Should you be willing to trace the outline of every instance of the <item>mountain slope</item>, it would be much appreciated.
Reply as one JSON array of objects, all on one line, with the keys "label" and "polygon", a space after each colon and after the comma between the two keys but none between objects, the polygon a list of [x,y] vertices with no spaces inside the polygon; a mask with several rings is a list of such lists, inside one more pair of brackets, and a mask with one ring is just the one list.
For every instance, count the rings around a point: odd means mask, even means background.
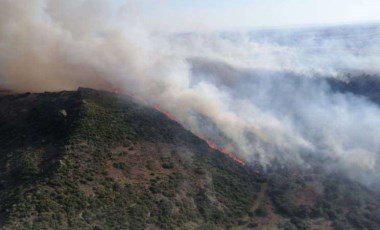
[{"label": "mountain slope", "polygon": [[[159,112],[113,94],[81,88],[78,92],[71,92],[36,94],[27,94],[2,98],[2,109],[1,141],[2,145],[1,154],[2,170],[1,177],[2,189],[0,194],[2,199],[1,210],[2,224],[11,228],[28,227],[39,229],[49,226],[56,228],[142,228],[148,225],[164,228],[176,228],[180,226],[201,226],[205,222],[225,223],[232,222],[234,218],[243,214],[254,199],[256,186],[254,177],[250,177],[248,172],[233,161],[209,148],[207,144]],[[215,187],[224,187],[217,194]],[[230,184],[219,184],[226,179]],[[227,195],[237,195],[231,200]]]},{"label": "mountain slope", "polygon": [[317,168],[306,170],[290,167],[278,167],[268,168],[265,173],[257,173],[258,168],[244,167],[220,152],[209,147],[206,142],[186,130],[182,126],[156,110],[138,103],[128,96],[88,89],[80,89],[74,92],[11,95],[0,97],[0,226],[5,229],[224,229],[266,228],[271,229],[352,229],[357,228],[378,229],[380,217],[379,200],[374,192],[337,174],[328,174]]}]

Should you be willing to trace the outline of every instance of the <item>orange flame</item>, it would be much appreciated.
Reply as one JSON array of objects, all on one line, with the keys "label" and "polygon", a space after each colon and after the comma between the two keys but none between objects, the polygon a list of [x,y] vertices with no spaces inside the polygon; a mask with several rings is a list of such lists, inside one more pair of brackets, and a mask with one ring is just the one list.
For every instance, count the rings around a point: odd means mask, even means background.
[{"label": "orange flame", "polygon": [[179,123],[173,115],[169,112],[161,110],[161,108],[157,105],[152,106],[158,111],[164,114],[167,118],[176,122]]},{"label": "orange flame", "polygon": [[[246,162],[238,157],[233,153],[230,151],[226,149],[218,148],[218,146],[214,143],[208,139],[204,137],[199,137],[202,139],[206,142],[211,149],[218,151],[230,158],[241,165],[244,166],[246,165]],[[113,87],[112,92],[119,94],[119,93],[128,95],[129,96],[138,100],[142,101],[147,104],[146,101],[139,97],[133,93],[127,91],[120,88],[114,88]],[[152,106],[158,111],[164,114],[167,118],[176,122],[179,123],[174,116],[170,113],[166,111],[161,110],[161,108],[156,104]]]},{"label": "orange flame", "polygon": [[217,144],[215,144],[207,139],[208,138],[203,138],[211,149],[215,150],[219,150],[218,149],[216,145]]},{"label": "orange flame", "polygon": [[153,105],[149,103],[145,100],[134,93],[118,87],[111,87],[111,91],[114,93],[119,94],[124,94],[130,97],[140,101],[146,104],[150,104],[152,106],[158,111],[164,114],[168,119],[178,122],[174,116],[169,112],[168,111],[164,111],[156,104]]},{"label": "orange flame", "polygon": [[238,157],[233,153],[226,149],[218,148],[217,145],[208,139],[206,138],[202,138],[208,145],[211,149],[216,150],[220,152],[233,160],[243,166],[247,165],[246,164],[246,162]]}]

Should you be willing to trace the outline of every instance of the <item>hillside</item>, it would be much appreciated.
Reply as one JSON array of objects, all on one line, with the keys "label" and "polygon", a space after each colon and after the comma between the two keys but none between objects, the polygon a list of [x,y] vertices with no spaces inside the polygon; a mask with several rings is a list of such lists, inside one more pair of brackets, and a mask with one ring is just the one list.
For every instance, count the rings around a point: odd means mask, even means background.
[{"label": "hillside", "polygon": [[371,101],[379,105],[380,105],[380,93],[378,89],[380,88],[380,77],[376,75],[359,74],[357,75],[350,75],[346,76],[346,80],[344,81],[336,79],[328,79],[329,84],[333,90],[345,93],[353,93],[351,94],[362,96]]},{"label": "hillside", "polygon": [[265,170],[259,167],[243,166],[219,151],[212,148],[205,142],[159,111],[139,103],[128,96],[81,88],[76,91],[67,91],[52,93],[8,95],[0,97],[0,228],[5,229],[380,229],[380,202],[378,194],[357,183],[353,182],[336,172],[326,172],[320,166],[324,163],[312,158],[314,168],[302,169],[279,164]]}]

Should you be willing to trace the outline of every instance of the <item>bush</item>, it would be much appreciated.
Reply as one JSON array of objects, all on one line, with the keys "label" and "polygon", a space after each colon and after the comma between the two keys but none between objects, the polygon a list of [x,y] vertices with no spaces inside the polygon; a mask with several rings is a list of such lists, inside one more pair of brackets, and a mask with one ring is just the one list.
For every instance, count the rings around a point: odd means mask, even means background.
[{"label": "bush", "polygon": [[267,210],[265,209],[267,208],[260,207],[259,208],[255,210],[255,214],[260,217],[266,217],[268,214]]},{"label": "bush", "polygon": [[114,168],[116,168],[122,170],[126,170],[127,168],[126,164],[122,162],[116,162],[118,163],[113,163]]},{"label": "bush", "polygon": [[174,164],[171,162],[166,162],[162,164],[162,167],[165,169],[173,169],[174,168]]},{"label": "bush", "polygon": [[291,222],[298,228],[296,229],[303,230],[307,230],[309,228],[307,224],[301,219],[297,217],[295,217],[291,219]]}]

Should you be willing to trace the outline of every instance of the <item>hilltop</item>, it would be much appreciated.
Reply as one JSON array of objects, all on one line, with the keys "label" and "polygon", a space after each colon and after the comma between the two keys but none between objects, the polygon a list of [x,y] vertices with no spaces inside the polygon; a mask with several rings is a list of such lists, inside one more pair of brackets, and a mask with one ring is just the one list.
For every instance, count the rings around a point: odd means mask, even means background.
[{"label": "hilltop", "polygon": [[293,167],[273,167],[263,170],[259,167],[243,165],[219,151],[162,113],[127,96],[91,89],[80,88],[76,91],[69,91],[46,93],[30,93],[0,96],[0,228],[6,229],[264,229],[380,229],[380,202],[377,193],[334,172],[326,173],[320,165],[324,162],[313,162],[314,167],[306,170]]}]

